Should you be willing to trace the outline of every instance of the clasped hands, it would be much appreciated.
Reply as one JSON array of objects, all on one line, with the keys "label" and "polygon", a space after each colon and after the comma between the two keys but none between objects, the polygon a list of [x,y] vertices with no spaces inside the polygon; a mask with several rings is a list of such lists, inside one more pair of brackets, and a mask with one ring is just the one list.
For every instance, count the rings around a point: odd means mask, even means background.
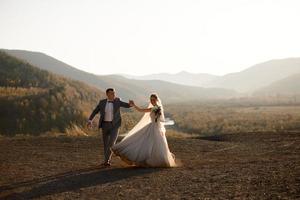
[{"label": "clasped hands", "polygon": [[133,100],[129,100],[129,104],[131,107],[135,105],[134,101]]}]

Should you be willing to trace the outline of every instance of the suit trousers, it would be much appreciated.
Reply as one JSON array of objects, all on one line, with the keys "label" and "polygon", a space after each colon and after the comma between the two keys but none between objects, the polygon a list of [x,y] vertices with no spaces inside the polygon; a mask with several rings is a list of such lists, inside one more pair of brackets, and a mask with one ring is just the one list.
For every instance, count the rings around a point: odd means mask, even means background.
[{"label": "suit trousers", "polygon": [[112,156],[112,152],[110,148],[116,143],[118,137],[119,131],[119,127],[114,127],[112,123],[110,122],[103,122],[102,127],[102,133],[104,149],[104,162],[110,162]]}]

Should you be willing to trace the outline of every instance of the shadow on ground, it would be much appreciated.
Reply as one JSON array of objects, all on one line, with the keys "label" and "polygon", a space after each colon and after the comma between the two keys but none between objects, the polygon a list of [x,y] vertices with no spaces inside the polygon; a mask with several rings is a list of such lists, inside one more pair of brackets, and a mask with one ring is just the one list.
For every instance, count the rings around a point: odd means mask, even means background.
[{"label": "shadow on ground", "polygon": [[59,174],[52,176],[47,176],[42,178],[13,184],[4,186],[3,185],[0,189],[1,192],[18,188],[25,187],[30,187],[30,189],[22,192],[8,195],[3,199],[30,199],[65,192],[77,190],[83,188],[110,183],[136,176],[140,176],[156,172],[163,169],[157,168],[141,168],[135,167],[113,168],[103,168],[95,167],[93,168],[87,168],[68,172]]}]

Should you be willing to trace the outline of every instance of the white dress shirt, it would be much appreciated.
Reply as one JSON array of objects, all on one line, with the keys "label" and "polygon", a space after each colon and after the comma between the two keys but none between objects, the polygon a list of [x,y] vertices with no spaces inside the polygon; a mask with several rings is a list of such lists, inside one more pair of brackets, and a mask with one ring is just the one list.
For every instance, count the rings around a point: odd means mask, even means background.
[{"label": "white dress shirt", "polygon": [[105,108],[105,112],[104,121],[112,121],[113,119],[113,104],[114,103],[110,102],[107,101]]}]

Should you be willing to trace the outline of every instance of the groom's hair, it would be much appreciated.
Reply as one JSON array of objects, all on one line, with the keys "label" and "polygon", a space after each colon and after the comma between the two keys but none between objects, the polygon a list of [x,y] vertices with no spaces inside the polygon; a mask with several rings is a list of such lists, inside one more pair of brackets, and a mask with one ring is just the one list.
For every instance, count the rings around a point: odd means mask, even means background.
[{"label": "groom's hair", "polygon": [[107,88],[106,90],[106,94],[110,91],[115,91],[114,88]]}]

